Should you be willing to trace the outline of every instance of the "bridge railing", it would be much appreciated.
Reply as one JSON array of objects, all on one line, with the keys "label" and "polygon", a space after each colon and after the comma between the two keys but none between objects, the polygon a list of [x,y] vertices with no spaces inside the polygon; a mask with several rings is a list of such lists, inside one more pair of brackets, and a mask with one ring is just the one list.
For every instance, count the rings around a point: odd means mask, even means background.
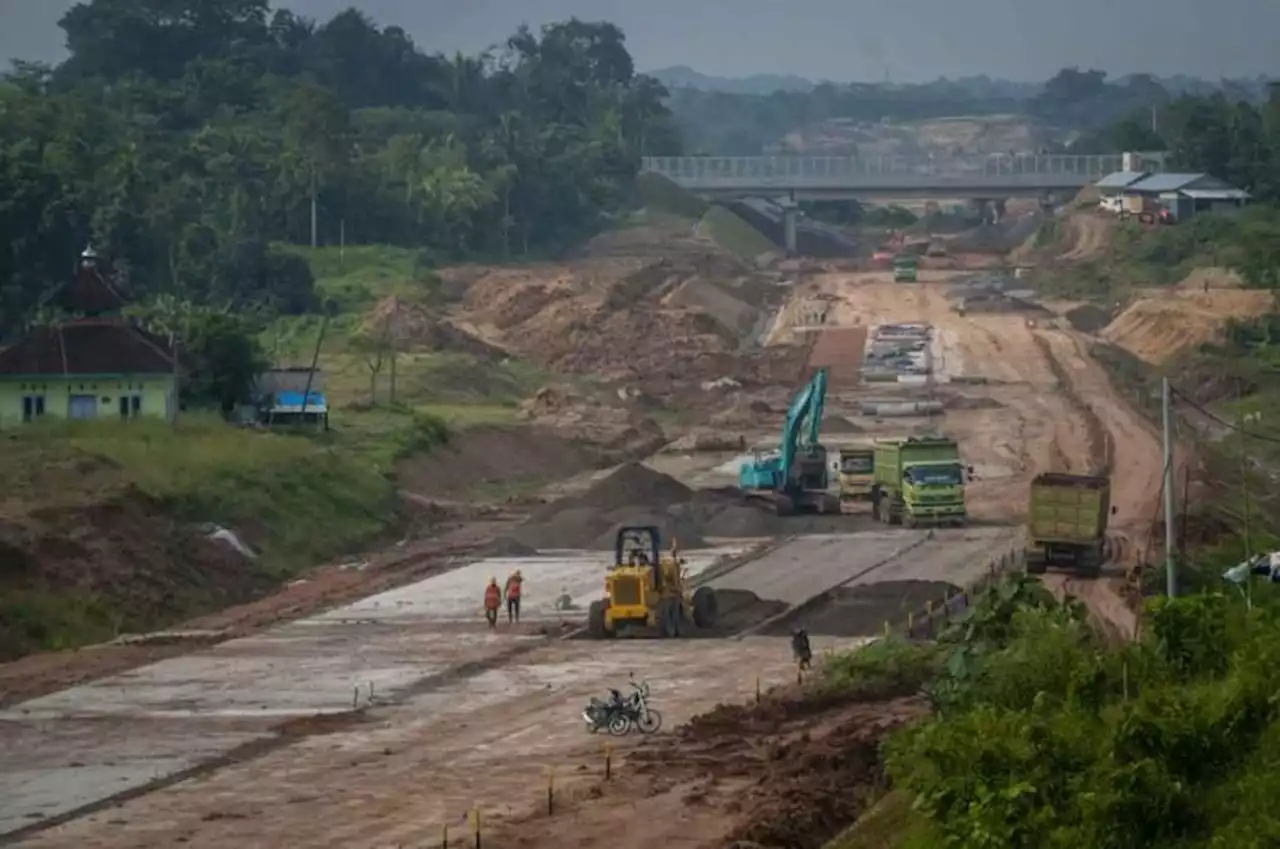
[{"label": "bridge railing", "polygon": [[657,173],[683,184],[704,182],[746,184],[756,181],[776,182],[797,178],[811,184],[829,183],[834,186],[860,179],[880,179],[897,177],[917,179],[931,177],[954,178],[967,176],[1012,177],[1073,175],[1091,181],[1122,169],[1122,155],[1074,155],[996,154],[945,158],[873,157],[763,156],[759,157],[645,157],[642,162],[642,170]]}]

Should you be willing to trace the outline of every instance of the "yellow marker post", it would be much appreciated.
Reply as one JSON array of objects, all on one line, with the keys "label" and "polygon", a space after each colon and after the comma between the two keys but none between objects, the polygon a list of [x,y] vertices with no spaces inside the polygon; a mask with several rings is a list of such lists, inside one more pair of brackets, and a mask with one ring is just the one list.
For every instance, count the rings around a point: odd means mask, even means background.
[{"label": "yellow marker post", "polygon": [[548,769],[547,780],[547,811],[549,816],[554,815],[554,769]]},{"label": "yellow marker post", "polygon": [[758,705],[761,700],[761,681],[758,675],[755,680],[755,701]]},{"label": "yellow marker post", "polygon": [[908,612],[907,634],[908,638],[913,637],[914,625],[914,612]]},{"label": "yellow marker post", "polygon": [[611,761],[612,747],[607,744],[604,747],[605,758],[604,779],[607,781],[611,779]]},{"label": "yellow marker post", "polygon": [[474,837],[474,849],[481,849],[482,845],[481,828],[481,813],[479,807],[472,809],[472,825]]},{"label": "yellow marker post", "polygon": [[889,621],[885,619],[884,626],[884,635],[887,640],[891,635],[891,626]]},{"label": "yellow marker post", "polygon": [[442,826],[441,841],[441,849],[448,849],[449,841],[449,831],[447,823]]}]

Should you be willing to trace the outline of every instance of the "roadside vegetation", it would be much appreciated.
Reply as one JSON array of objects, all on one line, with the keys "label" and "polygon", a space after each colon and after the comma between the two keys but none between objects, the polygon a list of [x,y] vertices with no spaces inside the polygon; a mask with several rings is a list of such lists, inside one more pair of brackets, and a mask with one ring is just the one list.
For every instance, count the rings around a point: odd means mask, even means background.
[{"label": "roadside vegetation", "polygon": [[1255,586],[1252,609],[1234,588],[1148,602],[1142,636],[1135,644],[1107,645],[1089,625],[1079,603],[1058,603],[1037,580],[1016,575],[985,593],[966,618],[952,624],[935,645],[883,641],[864,651],[827,661],[824,686],[867,687],[867,681],[917,679],[934,706],[933,718],[894,734],[885,749],[893,790],[870,814],[830,845],[831,849],[957,847],[1182,847],[1268,845],[1280,838],[1280,819],[1266,802],[1276,790],[1275,764],[1280,755],[1280,716],[1271,675],[1280,642],[1280,608],[1269,584]]}]

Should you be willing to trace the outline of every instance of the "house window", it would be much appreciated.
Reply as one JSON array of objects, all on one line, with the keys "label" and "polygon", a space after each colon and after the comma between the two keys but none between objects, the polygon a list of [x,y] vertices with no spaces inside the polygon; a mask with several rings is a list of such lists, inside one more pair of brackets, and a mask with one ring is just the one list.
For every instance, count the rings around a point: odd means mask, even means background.
[{"label": "house window", "polygon": [[22,398],[23,412],[23,422],[29,422],[43,416],[45,412],[45,399],[43,395],[27,395]]},{"label": "house window", "polygon": [[141,413],[141,405],[142,399],[140,395],[121,395],[118,400],[118,406],[121,419],[137,418]]}]

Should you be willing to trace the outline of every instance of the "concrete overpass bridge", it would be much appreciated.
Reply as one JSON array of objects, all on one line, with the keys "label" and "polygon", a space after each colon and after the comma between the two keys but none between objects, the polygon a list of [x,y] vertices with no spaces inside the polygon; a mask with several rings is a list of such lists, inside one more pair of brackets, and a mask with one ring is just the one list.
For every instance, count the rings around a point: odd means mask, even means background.
[{"label": "concrete overpass bridge", "polygon": [[[938,162],[929,159],[783,156],[745,157],[645,157],[640,169],[662,175],[691,192],[708,199],[727,199],[752,196],[785,198],[791,201],[884,198],[957,198],[982,201],[999,201],[1018,196],[1044,197],[1073,195],[1086,185],[1123,168],[1124,155],[1027,155],[962,156]],[[1143,162],[1144,170],[1160,170],[1155,163]]]}]

